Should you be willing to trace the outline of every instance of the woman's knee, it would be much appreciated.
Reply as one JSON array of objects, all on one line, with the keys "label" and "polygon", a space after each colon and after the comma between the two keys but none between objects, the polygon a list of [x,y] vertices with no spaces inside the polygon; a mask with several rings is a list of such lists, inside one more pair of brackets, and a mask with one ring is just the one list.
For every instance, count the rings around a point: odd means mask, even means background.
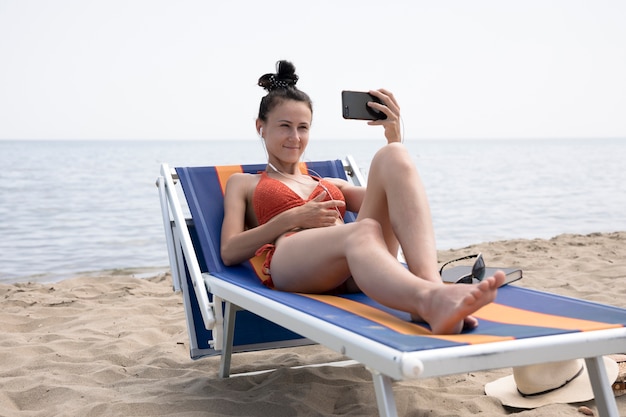
[{"label": "woman's knee", "polygon": [[350,235],[349,233],[348,246],[351,247],[355,247],[372,242],[384,242],[384,238],[382,226],[378,221],[371,218],[365,218],[363,219],[351,224],[352,228]]},{"label": "woman's knee", "polygon": [[[345,251],[347,259],[359,259],[364,256],[372,256],[372,251],[376,251],[380,254],[391,251],[387,245],[382,225],[377,220],[370,218],[363,218],[363,219],[353,223],[354,227],[348,235],[345,243],[346,245]],[[395,250],[397,253],[397,246]]]},{"label": "woman's knee", "polygon": [[400,143],[392,143],[383,147],[375,154],[370,167],[370,171],[379,170],[386,173],[393,172],[398,173],[402,173],[408,170],[415,170],[416,168],[409,153],[404,145]]}]

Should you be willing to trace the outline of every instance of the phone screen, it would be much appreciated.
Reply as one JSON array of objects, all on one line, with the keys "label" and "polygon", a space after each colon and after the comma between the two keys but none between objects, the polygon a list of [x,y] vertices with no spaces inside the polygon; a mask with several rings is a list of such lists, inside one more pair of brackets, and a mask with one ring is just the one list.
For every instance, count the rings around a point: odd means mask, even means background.
[{"label": "phone screen", "polygon": [[387,118],[386,114],[373,109],[366,104],[371,101],[381,103],[381,101],[376,97],[366,92],[347,91],[343,90],[342,93],[342,110],[343,118],[347,119],[370,120],[382,120]]}]

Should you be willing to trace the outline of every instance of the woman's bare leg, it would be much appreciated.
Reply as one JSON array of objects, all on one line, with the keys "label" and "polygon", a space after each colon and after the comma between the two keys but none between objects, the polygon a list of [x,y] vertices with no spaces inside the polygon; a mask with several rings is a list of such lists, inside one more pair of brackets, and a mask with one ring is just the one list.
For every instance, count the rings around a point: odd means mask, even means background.
[{"label": "woman's bare leg", "polygon": [[[437,265],[437,252],[430,208],[425,189],[410,155],[402,144],[392,143],[380,149],[372,161],[368,178],[367,193],[359,214],[359,218],[373,218],[381,223],[387,244],[391,253],[396,253],[398,242],[401,246],[409,269],[415,276],[433,282],[441,283]],[[479,324],[473,316],[464,317],[464,324],[471,329]],[[413,320],[420,321],[423,317],[413,314]]]},{"label": "woman's bare leg", "polygon": [[457,333],[461,330],[463,319],[495,298],[496,289],[504,281],[504,276],[491,277],[477,285],[446,285],[421,279],[402,266],[392,254],[388,252],[381,226],[375,220],[363,219],[356,223],[340,226],[306,230],[279,241],[272,262],[271,271],[276,290],[316,293],[328,291],[340,285],[352,274],[359,288],[369,296],[384,305],[407,312],[428,322],[434,333]]},{"label": "woman's bare leg", "polygon": [[372,218],[381,224],[387,245],[392,253],[397,252],[398,242],[401,246],[409,269],[415,276],[434,282],[441,282],[437,266],[437,253],[430,209],[425,190],[416,168],[409,154],[404,146],[398,143],[391,143],[379,150],[372,161],[368,177],[367,192],[357,219]]}]

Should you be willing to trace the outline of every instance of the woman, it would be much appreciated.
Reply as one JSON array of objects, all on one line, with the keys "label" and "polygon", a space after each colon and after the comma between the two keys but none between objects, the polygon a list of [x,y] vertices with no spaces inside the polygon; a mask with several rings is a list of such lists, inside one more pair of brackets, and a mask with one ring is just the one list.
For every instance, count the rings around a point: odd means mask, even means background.
[{"label": "woman", "polygon": [[[428,322],[434,334],[457,334],[465,327],[474,328],[478,322],[471,314],[494,299],[498,288],[504,281],[504,274],[500,272],[475,285],[444,285],[438,272],[435,241],[428,201],[421,180],[409,154],[401,143],[400,110],[394,95],[385,89],[370,92],[384,103],[368,102],[370,108],[387,114],[386,120],[371,121],[367,124],[383,126],[387,144],[377,152],[371,163],[367,187],[357,187],[338,179],[323,179],[301,174],[297,166],[308,144],[312,117],[312,104],[308,95],[296,88],[298,77],[292,64],[286,61],[278,61],[276,74],[266,74],[259,79],[259,84],[269,92],[261,101],[256,128],[267,149],[268,163],[266,171],[259,174],[236,174],[228,181],[225,194],[225,213],[222,231],[221,254],[225,265],[233,265],[249,259],[257,253],[266,252],[266,267],[272,278],[266,285],[282,291],[313,293],[360,290],[383,305],[411,313],[412,320]],[[357,222],[344,224],[342,217],[345,210],[357,212]],[[400,245],[408,264],[408,270],[395,258]]]}]

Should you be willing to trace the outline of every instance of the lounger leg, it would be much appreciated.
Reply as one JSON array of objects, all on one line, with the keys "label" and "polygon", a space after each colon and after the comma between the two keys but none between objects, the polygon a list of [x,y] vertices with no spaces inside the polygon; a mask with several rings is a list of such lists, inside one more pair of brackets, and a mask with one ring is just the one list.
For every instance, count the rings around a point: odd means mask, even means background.
[{"label": "lounger leg", "polygon": [[397,417],[397,412],[394,395],[392,389],[392,382],[391,378],[372,369],[370,369],[373,379],[377,402],[380,417]]},{"label": "lounger leg", "polygon": [[599,415],[602,417],[618,417],[618,412],[616,402],[610,386],[607,381],[607,376],[606,371],[602,357],[594,357],[590,358],[586,358],[585,360],[588,371],[594,394],[595,400]]},{"label": "lounger leg", "polygon": [[237,306],[235,306],[229,302],[225,302],[224,323],[224,337],[221,355],[221,361],[219,374],[220,378],[225,378],[229,377],[230,372],[231,358],[233,349],[234,331],[235,321]]}]

